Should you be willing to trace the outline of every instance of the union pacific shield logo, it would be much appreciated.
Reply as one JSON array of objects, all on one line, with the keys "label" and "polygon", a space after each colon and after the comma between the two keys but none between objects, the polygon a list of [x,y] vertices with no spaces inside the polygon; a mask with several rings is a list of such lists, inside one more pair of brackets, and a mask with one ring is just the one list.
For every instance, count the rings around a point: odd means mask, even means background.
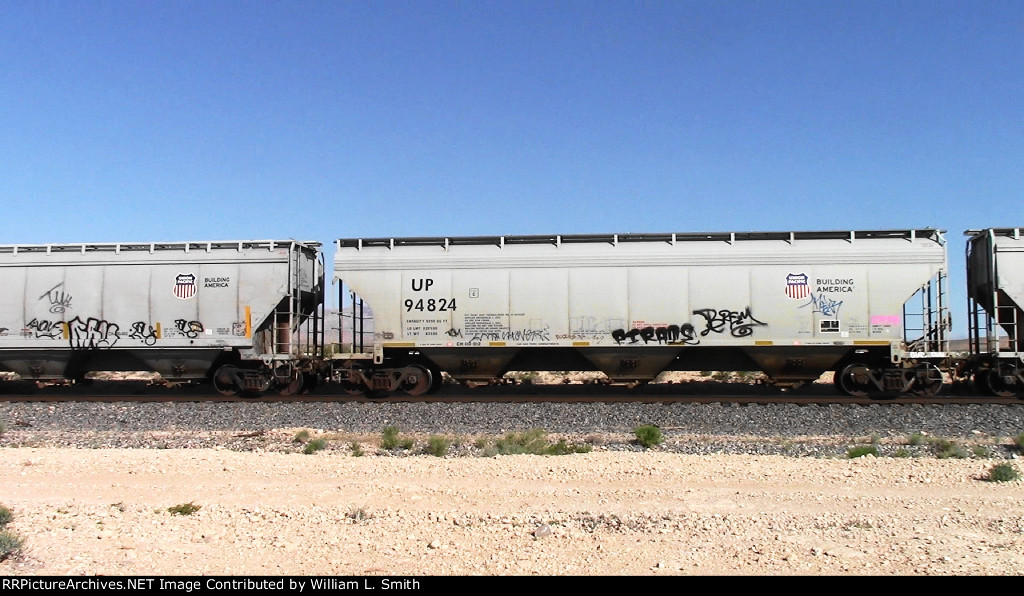
[{"label": "union pacific shield logo", "polygon": [[196,294],[196,286],[195,281],[197,277],[193,274],[177,274],[173,292],[176,297],[180,299],[188,299],[192,297]]},{"label": "union pacific shield logo", "polygon": [[792,299],[806,299],[810,294],[808,283],[808,276],[802,273],[800,274],[787,274],[787,283],[785,292],[788,297]]}]

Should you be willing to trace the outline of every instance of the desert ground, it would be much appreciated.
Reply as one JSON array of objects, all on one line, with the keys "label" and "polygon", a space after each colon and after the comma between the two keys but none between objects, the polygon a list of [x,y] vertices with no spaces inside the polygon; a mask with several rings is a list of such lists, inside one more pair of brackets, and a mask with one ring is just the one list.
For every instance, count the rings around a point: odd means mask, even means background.
[{"label": "desert ground", "polygon": [[0,448],[0,502],[15,514],[7,529],[25,540],[21,551],[0,563],[0,575],[344,575],[348,576],[497,575],[1017,575],[1024,573],[1024,503],[1022,482],[991,482],[984,479],[994,460],[874,457],[852,459],[739,455],[687,455],[656,451],[601,451],[563,456],[514,455],[487,457],[386,456],[368,445],[365,457],[342,452],[295,453],[230,451],[219,449],[114,449]]}]

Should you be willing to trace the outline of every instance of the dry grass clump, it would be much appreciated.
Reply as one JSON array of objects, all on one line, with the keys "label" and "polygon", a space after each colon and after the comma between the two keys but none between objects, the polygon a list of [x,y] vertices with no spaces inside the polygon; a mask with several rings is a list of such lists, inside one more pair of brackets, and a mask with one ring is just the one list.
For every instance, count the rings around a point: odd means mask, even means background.
[{"label": "dry grass clump", "polygon": [[23,537],[12,531],[7,529],[7,525],[14,520],[14,516],[13,511],[4,505],[0,505],[0,562],[20,553],[25,541]]}]

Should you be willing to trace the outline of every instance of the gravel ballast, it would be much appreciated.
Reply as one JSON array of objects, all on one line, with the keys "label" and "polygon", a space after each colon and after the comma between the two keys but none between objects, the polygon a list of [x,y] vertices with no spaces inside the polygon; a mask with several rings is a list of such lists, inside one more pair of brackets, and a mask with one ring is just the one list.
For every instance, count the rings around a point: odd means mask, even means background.
[{"label": "gravel ballast", "polygon": [[[1024,573],[1024,482],[989,482],[991,467],[1006,462],[1023,471],[1013,439],[1024,432],[1024,406],[912,406],[893,404],[862,406],[510,403],[90,403],[0,402],[0,502],[14,513],[7,530],[25,539],[22,550],[0,562],[0,575],[333,575],[380,576],[479,575],[1019,575]],[[591,452],[561,456],[489,455],[477,446],[479,439],[535,429],[593,447]],[[664,443],[646,450],[633,440],[634,427],[656,423],[664,434]],[[382,449],[381,431],[391,425],[415,442],[410,448]],[[431,434],[453,438],[446,458],[424,454]],[[875,445],[881,457],[845,457],[851,445]],[[306,455],[302,446],[315,436],[327,439],[327,449]],[[956,456],[939,455],[937,442],[962,445]],[[182,504],[195,506],[192,514],[178,515]]]},{"label": "gravel ballast", "polygon": [[833,455],[844,453],[851,443],[873,437],[883,450],[888,445],[906,446],[909,437],[918,433],[931,437],[992,445],[997,452],[1013,453],[1000,448],[1024,431],[1024,405],[908,405],[896,404],[858,405],[598,403],[380,403],[162,402],[158,403],[34,402],[0,402],[0,422],[8,430],[0,439],[0,445],[14,446],[135,447],[224,447],[243,450],[265,448],[265,434],[276,429],[308,429],[346,433],[356,438],[378,434],[390,425],[407,434],[473,437],[541,429],[553,435],[593,441],[609,449],[627,449],[633,445],[633,431],[638,425],[657,425],[666,437],[662,450],[691,453],[732,453],[810,455]]}]

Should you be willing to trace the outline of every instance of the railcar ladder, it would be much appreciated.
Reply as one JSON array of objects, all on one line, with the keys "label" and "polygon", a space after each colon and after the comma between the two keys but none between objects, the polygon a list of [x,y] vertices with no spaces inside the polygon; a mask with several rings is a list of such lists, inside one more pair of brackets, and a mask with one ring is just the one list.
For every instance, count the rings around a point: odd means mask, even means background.
[{"label": "railcar ladder", "polygon": [[973,299],[969,298],[970,330],[969,334],[971,353],[976,354],[988,353],[992,355],[1019,356],[1024,354],[1024,340],[1021,336],[1022,313],[1020,307],[1010,301],[996,289],[991,298],[993,306],[991,312]]},{"label": "railcar ladder", "polygon": [[[350,314],[345,314],[346,294],[344,281],[339,280],[338,307],[338,347],[335,353],[345,355],[366,354],[373,351],[373,316],[372,311],[361,297],[351,290],[347,292],[347,298],[351,309]],[[345,341],[346,331],[351,338],[349,342]]]},{"label": "railcar ladder", "polygon": [[310,297],[308,292],[304,293],[301,288],[302,270],[305,261],[301,245],[292,242],[289,251],[288,268],[289,294],[274,311],[273,319],[275,327],[272,336],[272,352],[276,358],[289,359],[296,356],[303,357],[322,357],[324,340],[323,311],[323,268],[321,263],[319,274],[316,270],[316,264],[321,262],[319,254],[313,262],[314,271],[310,272],[310,277],[313,281],[313,308],[306,313],[303,308],[304,297],[308,304]]},{"label": "railcar ladder", "polygon": [[950,325],[949,311],[946,302],[946,272],[940,272],[925,284],[903,306],[904,336],[911,352],[922,352],[935,354],[948,352],[947,332]]}]

